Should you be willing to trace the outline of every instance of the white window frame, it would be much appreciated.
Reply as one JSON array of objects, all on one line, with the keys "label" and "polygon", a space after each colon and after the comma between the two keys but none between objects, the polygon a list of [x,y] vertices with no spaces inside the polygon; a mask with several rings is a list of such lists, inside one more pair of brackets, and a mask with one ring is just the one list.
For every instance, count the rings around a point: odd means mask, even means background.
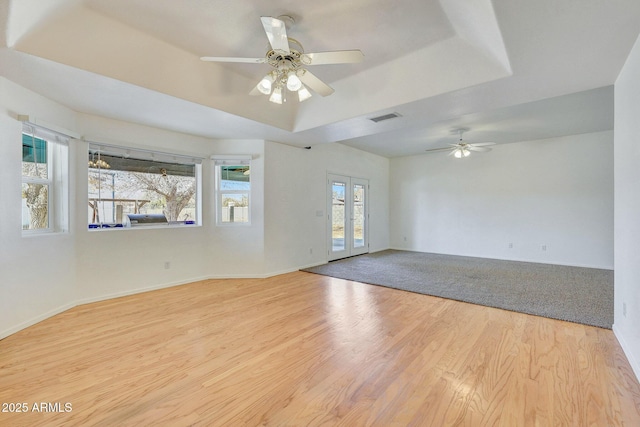
[{"label": "white window frame", "polygon": [[65,132],[54,130],[52,125],[42,126],[34,118],[32,123],[27,116],[19,116],[19,120],[24,118],[21,136],[25,135],[44,140],[47,144],[47,178],[34,177],[22,175],[21,184],[42,184],[48,186],[47,201],[47,227],[38,229],[22,229],[22,235],[27,236],[57,233],[66,233],[69,229],[69,170],[68,143],[71,136]]},{"label": "white window frame", "polygon": [[[92,150],[96,150],[107,155],[144,160],[150,160],[160,162],[194,164],[195,192],[195,201],[196,205],[195,212],[196,217],[192,224],[183,223],[180,221],[159,225],[147,225],[139,227],[119,226],[115,227],[101,223],[96,226],[87,220],[87,228],[90,232],[101,231],[127,230],[179,228],[188,227],[186,228],[198,227],[202,225],[202,157],[182,154],[162,152],[150,149],[146,149],[120,146],[96,142],[88,141],[87,154]],[[87,170],[86,178],[88,179],[89,175],[89,166]]]},{"label": "white window frame", "polygon": [[[214,161],[215,175],[215,197],[216,225],[225,227],[229,226],[233,227],[238,226],[247,226],[251,225],[252,218],[251,214],[252,206],[251,193],[252,181],[249,177],[249,190],[223,190],[220,188],[222,179],[221,174],[221,167],[226,166],[248,166],[250,171],[252,155],[214,155],[210,157]],[[223,197],[226,195],[247,195],[248,205],[247,221],[237,222],[223,221]]]}]

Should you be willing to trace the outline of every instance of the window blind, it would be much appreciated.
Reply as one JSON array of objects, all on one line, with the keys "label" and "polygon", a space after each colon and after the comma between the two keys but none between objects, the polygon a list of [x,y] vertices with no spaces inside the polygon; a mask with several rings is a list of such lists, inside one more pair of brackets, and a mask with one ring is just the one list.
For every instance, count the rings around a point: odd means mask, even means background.
[{"label": "window blind", "polygon": [[48,141],[53,142],[64,145],[68,145],[69,141],[72,137],[50,129],[45,128],[33,123],[29,122],[23,122],[23,133],[31,135],[35,138]]},{"label": "window blind", "polygon": [[87,141],[89,144],[89,152],[108,156],[126,158],[131,158],[156,162],[182,164],[201,164],[203,159],[201,157],[176,154],[161,152],[153,150],[148,150],[111,145]]},{"label": "window blind", "polygon": [[252,157],[251,155],[212,155],[211,158],[216,166],[221,165],[250,165]]}]

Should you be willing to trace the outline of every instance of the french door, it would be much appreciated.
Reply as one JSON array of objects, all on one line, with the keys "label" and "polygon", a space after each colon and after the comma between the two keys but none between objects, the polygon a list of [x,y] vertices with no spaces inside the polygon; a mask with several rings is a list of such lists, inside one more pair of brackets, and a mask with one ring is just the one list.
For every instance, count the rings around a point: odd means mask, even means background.
[{"label": "french door", "polygon": [[366,253],[369,251],[368,232],[368,207],[369,187],[368,180],[332,174],[328,174],[327,184],[328,214],[328,261]]}]

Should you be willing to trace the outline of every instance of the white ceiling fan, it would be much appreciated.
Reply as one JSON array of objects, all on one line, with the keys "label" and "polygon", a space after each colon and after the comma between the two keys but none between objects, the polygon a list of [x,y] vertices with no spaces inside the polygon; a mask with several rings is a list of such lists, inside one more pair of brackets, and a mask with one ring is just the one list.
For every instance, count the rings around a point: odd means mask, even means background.
[{"label": "white ceiling fan", "polygon": [[452,147],[429,149],[425,150],[426,152],[430,152],[450,150],[450,153],[447,155],[452,155],[456,158],[464,158],[469,156],[472,151],[481,152],[487,152],[492,150],[487,146],[495,145],[495,142],[473,143],[468,143],[462,140],[462,136],[464,131],[469,129],[458,129],[459,135],[459,142],[455,144],[448,144]]},{"label": "white ceiling fan", "polygon": [[301,43],[287,35],[287,25],[294,24],[294,19],[286,14],[277,18],[269,17],[260,17],[271,48],[267,52],[265,56],[260,58],[216,57],[201,57],[202,61],[221,62],[254,63],[266,63],[274,67],[257,85],[249,94],[254,95],[264,94],[270,96],[269,101],[280,104],[286,101],[286,91],[297,92],[299,101],[304,101],[312,96],[308,88],[322,96],[331,95],[335,90],[325,83],[304,67],[314,65],[353,63],[361,62],[364,56],[360,50],[348,50],[312,53],[305,53]]}]

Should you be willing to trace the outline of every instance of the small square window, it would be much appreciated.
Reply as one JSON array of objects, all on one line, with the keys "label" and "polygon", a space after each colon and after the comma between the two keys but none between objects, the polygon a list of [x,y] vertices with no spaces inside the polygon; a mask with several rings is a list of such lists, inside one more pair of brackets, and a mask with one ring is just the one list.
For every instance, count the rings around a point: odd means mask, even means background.
[{"label": "small square window", "polygon": [[22,181],[21,185],[22,203],[22,229],[25,233],[63,231],[68,228],[68,192],[68,177],[67,142],[66,138],[31,124],[24,124],[22,136]]},{"label": "small square window", "polygon": [[216,160],[216,196],[217,214],[216,216],[218,224],[250,224],[250,195],[251,191],[250,168],[249,160],[235,159],[237,160]]}]

